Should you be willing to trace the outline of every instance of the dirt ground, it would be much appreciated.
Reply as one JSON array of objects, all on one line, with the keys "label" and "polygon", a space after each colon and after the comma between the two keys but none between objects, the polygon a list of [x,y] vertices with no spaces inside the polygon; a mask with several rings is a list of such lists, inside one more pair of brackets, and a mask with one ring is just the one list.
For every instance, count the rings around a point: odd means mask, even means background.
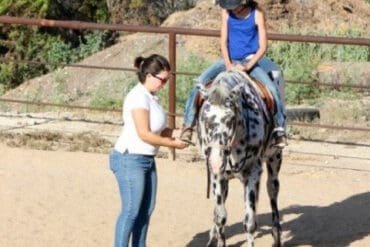
[{"label": "dirt ground", "polygon": [[[114,225],[120,204],[115,178],[108,168],[108,154],[56,151],[44,151],[21,148],[11,148],[0,144],[0,247],[86,246],[93,247],[112,246]],[[347,146],[308,142],[291,141],[285,153],[280,179],[281,187],[279,201],[282,223],[284,246],[361,247],[370,247],[370,157],[369,146]],[[211,224],[213,212],[212,200],[206,199],[206,174],[203,162],[190,162],[158,158],[157,163],[159,178],[157,204],[150,226],[148,238],[148,247],[196,247],[205,246]],[[245,246],[245,236],[241,222],[243,212],[242,187],[236,179],[230,183],[230,194],[227,202],[228,218],[226,232],[228,246],[237,247]],[[256,233],[256,246],[271,246],[270,219],[268,201],[265,185],[265,172],[262,178],[260,200],[258,208],[259,229]]]}]

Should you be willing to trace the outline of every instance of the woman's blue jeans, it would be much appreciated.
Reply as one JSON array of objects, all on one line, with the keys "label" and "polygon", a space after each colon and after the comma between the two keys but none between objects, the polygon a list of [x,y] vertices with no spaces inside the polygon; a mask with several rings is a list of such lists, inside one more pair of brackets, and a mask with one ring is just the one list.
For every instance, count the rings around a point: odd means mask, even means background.
[{"label": "woman's blue jeans", "polygon": [[[275,100],[275,106],[276,106],[274,118],[275,125],[279,131],[284,131],[285,125],[285,108],[280,96],[278,82],[281,82],[281,71],[279,67],[269,59],[264,57],[250,70],[249,74],[256,79],[261,81],[268,87],[272,94]],[[195,126],[196,109],[195,102],[198,92],[197,88],[194,86],[191,91],[186,103],[185,107],[184,118],[184,128],[191,128]],[[217,61],[203,72],[197,79],[197,83],[202,83],[203,85],[212,80],[220,73],[226,70],[225,64],[223,59],[220,59]],[[278,77],[275,83],[266,71],[278,71],[279,75],[273,75]],[[248,61],[246,60],[242,61],[232,61],[235,63],[240,63],[244,64]]]},{"label": "woman's blue jeans", "polygon": [[153,156],[124,153],[124,154],[113,150],[109,157],[110,161],[110,168],[114,174],[118,183],[121,199],[122,207],[116,223],[115,234],[115,247],[127,247],[131,236],[132,247],[146,247],[146,238],[150,217],[154,209],[156,196],[157,184],[157,177],[155,161]]}]

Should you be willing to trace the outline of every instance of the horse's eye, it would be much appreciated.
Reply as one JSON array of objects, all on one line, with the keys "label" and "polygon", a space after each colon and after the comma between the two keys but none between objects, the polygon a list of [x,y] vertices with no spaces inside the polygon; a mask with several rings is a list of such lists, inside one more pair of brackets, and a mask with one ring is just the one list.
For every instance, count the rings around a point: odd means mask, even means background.
[{"label": "horse's eye", "polygon": [[225,107],[230,108],[231,108],[232,104],[230,101],[226,101],[225,103]]}]

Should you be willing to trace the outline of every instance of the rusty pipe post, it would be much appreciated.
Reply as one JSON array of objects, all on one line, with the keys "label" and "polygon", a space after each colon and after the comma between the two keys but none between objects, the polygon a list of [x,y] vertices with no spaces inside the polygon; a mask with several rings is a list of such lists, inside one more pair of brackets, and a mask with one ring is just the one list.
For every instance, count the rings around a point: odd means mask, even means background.
[{"label": "rusty pipe post", "polygon": [[[176,128],[176,72],[176,33],[172,31],[173,32],[169,32],[169,60],[172,72],[170,80],[168,93],[169,99],[169,126],[172,130]],[[174,148],[172,148],[171,151],[173,160],[177,159],[176,158],[176,153]]]}]

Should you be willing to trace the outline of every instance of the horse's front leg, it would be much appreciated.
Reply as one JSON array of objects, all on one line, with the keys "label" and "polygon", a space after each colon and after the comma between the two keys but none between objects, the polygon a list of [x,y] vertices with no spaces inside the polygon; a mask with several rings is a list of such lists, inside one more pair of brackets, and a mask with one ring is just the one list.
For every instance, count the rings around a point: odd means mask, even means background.
[{"label": "horse's front leg", "polygon": [[254,247],[254,233],[257,228],[256,215],[256,209],[258,200],[259,192],[259,184],[262,171],[261,162],[262,161],[258,160],[248,173],[243,175],[244,179],[244,188],[245,214],[243,223],[245,230],[247,234],[247,247]]},{"label": "horse's front leg", "polygon": [[274,240],[274,247],[281,247],[281,230],[280,219],[277,200],[280,186],[278,176],[280,169],[282,161],[282,151],[280,150],[271,156],[266,162],[268,173],[267,185],[268,193],[270,199],[270,203],[272,212],[272,221],[273,225],[272,229],[272,233]]},{"label": "horse's front leg", "polygon": [[226,247],[226,242],[224,230],[227,218],[227,212],[225,206],[225,202],[227,197],[228,191],[228,180],[224,178],[219,174],[212,174],[211,185],[212,183],[212,192],[215,205],[214,210],[214,225],[210,231],[210,235],[209,240],[206,247],[214,246],[215,241],[217,247]]}]

